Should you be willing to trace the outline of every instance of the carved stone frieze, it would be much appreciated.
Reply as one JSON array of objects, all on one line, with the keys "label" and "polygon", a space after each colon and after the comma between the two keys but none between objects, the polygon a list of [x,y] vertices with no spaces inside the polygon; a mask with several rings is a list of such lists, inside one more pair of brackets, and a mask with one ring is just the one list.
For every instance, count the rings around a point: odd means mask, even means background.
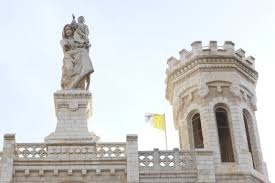
[{"label": "carved stone frieze", "polygon": [[167,86],[166,91],[166,97],[168,100],[171,96],[171,93],[173,89],[174,83],[177,83],[183,80],[186,80],[186,76],[187,77],[193,73],[200,70],[200,71],[211,72],[211,70],[216,71],[218,71],[222,69],[226,69],[229,71],[235,70],[235,72],[239,73],[248,79],[253,83],[256,83],[258,77],[258,73],[253,69],[248,67],[243,63],[234,57],[230,58],[208,57],[210,58],[194,58],[195,60],[191,64],[190,61],[186,63],[180,64],[179,63],[177,68],[173,70],[168,69],[166,81]]}]

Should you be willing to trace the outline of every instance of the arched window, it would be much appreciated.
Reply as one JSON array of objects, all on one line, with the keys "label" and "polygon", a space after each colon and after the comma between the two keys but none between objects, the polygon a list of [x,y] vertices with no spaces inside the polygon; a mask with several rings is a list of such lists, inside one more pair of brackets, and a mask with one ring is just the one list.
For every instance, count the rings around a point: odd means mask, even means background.
[{"label": "arched window", "polygon": [[230,129],[229,125],[228,114],[227,110],[221,107],[216,107],[215,110],[216,119],[218,131],[219,140],[221,157],[221,161],[224,162],[234,162],[234,156],[232,143]]},{"label": "arched window", "polygon": [[200,115],[199,113],[195,113],[197,114],[193,115],[192,120],[193,137],[194,141],[194,147],[197,148],[204,148],[203,137],[201,124]]},{"label": "arched window", "polygon": [[248,120],[249,119],[251,118],[248,118],[246,111],[244,109],[243,113],[243,117],[245,126],[247,141],[248,145],[248,149],[251,154],[253,165],[254,170],[255,168],[255,163],[254,161],[252,149],[251,138],[249,131]]}]

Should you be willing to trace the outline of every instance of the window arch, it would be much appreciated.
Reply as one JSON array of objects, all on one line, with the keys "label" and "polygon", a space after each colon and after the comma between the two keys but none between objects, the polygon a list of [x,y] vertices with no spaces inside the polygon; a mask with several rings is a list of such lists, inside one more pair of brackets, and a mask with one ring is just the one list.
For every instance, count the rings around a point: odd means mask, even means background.
[{"label": "window arch", "polygon": [[219,141],[220,146],[221,160],[223,162],[234,162],[234,156],[232,142],[230,128],[229,123],[228,112],[224,107],[220,107],[220,106],[215,108],[215,113],[217,125]]},{"label": "window arch", "polygon": [[202,131],[200,116],[200,115],[201,114],[197,113],[193,115],[191,120],[192,122],[192,127],[193,137],[194,147],[197,148],[204,148],[203,136]]},{"label": "window arch", "polygon": [[253,134],[250,134],[249,126],[250,128],[251,126],[251,116],[250,116],[248,111],[244,109],[243,112],[243,116],[245,128],[247,141],[248,145],[248,149],[251,154],[253,166],[254,170],[255,168],[255,163],[254,161],[255,159],[253,155],[252,142],[251,135]]}]

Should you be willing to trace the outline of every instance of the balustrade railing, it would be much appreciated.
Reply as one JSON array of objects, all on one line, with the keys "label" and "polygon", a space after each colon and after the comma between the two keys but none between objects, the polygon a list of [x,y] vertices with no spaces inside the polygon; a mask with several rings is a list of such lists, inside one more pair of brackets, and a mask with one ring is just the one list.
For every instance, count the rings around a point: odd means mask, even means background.
[{"label": "balustrade railing", "polygon": [[[62,146],[56,145],[56,146],[51,144],[52,147],[48,150],[49,145],[42,143],[17,143],[15,149],[15,157],[18,159],[31,159],[29,160],[38,159],[44,159],[50,156],[58,155],[59,156],[68,154],[72,155],[73,154],[81,154],[92,155],[93,158],[108,159],[117,159],[126,158],[126,143],[99,143],[82,146],[80,145],[70,146],[66,145]],[[1,156],[0,154],[0,158],[1,160]]]},{"label": "balustrade railing", "polygon": [[16,143],[15,154],[16,158],[27,159],[41,159],[46,158],[48,154],[47,147],[45,144],[41,143],[18,143],[17,145]]},{"label": "balustrade railing", "polygon": [[154,151],[139,151],[138,155],[140,172],[141,171],[158,171],[165,170],[169,171],[170,170],[172,171],[188,169],[194,169],[195,167],[195,153],[190,151],[180,151],[177,149],[166,151],[159,151],[158,149],[154,149]]},{"label": "balustrade railing", "polygon": [[97,144],[96,145],[96,157],[101,158],[126,158],[126,144],[124,143],[99,143]]}]

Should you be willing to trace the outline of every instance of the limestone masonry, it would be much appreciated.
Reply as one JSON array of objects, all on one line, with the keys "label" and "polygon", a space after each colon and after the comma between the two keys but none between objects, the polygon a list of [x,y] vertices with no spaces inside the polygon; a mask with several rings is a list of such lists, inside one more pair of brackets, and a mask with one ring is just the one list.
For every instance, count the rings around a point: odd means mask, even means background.
[{"label": "limestone masonry", "polygon": [[[255,113],[257,109],[256,102],[256,87],[258,76],[254,63],[255,59],[251,56],[246,57],[245,51],[241,49],[235,50],[233,41],[226,41],[223,46],[218,46],[216,41],[210,41],[209,46],[203,47],[200,41],[191,43],[192,51],[184,49],[179,52],[179,59],[172,57],[168,59],[168,67],[166,71],[166,98],[172,106],[175,127],[179,132],[180,149],[162,151],[155,149],[148,151],[138,151],[138,135],[127,135],[125,142],[100,142],[95,133],[88,131],[87,120],[92,114],[92,95],[85,85],[89,83],[89,78],[85,75],[84,79],[78,80],[77,85],[73,85],[66,80],[68,86],[75,86],[79,89],[72,88],[60,90],[54,93],[55,108],[57,119],[56,129],[46,137],[44,142],[38,143],[16,143],[15,134],[5,134],[3,150],[0,154],[0,183],[87,183],[91,182],[100,183],[204,183],[269,183],[266,166],[262,154]],[[81,54],[85,53],[85,59],[88,60],[88,54],[82,50]],[[68,28],[68,34],[72,31]]]}]

